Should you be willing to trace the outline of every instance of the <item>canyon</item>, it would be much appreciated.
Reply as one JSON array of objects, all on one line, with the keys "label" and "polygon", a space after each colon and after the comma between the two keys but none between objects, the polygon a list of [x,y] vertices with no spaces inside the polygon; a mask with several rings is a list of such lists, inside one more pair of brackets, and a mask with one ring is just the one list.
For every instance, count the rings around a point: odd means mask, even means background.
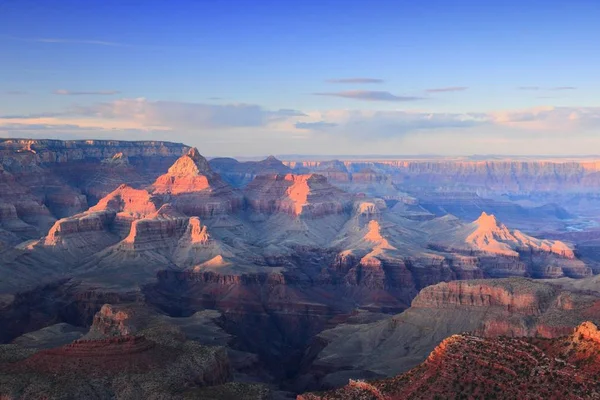
[{"label": "canyon", "polygon": [[416,296],[409,309],[392,317],[359,313],[344,323],[320,333],[307,350],[303,366],[304,378],[297,380],[310,387],[336,387],[347,383],[348,379],[371,379],[393,376],[409,370],[425,360],[428,354],[447,337],[466,332],[489,338],[504,337],[533,337],[556,338],[570,333],[574,326],[589,320],[600,324],[598,309],[600,298],[597,293],[586,289],[576,289],[569,284],[572,280],[560,283],[553,280],[544,281],[521,278],[493,279],[445,282],[427,287]]},{"label": "canyon", "polygon": [[466,334],[450,336],[437,346],[423,363],[406,373],[390,379],[370,381],[350,380],[348,385],[330,392],[300,395],[297,400],[371,399],[378,400],[448,398],[449,393],[458,398],[582,399],[599,397],[600,389],[597,380],[600,334],[596,325],[586,321],[564,336],[553,339],[525,338],[487,338]]},{"label": "canyon", "polygon": [[[423,362],[446,337],[466,332],[489,339],[492,347],[499,336],[560,338],[584,321],[599,323],[600,288],[596,278],[600,268],[590,228],[578,235],[567,226],[586,220],[594,205],[572,207],[570,202],[544,203],[563,179],[565,196],[592,192],[595,171],[590,164],[567,163],[563,168],[551,163],[446,161],[416,162],[281,162],[275,157],[245,162],[228,159],[205,159],[197,148],[164,142],[68,141],[2,139],[0,143],[0,326],[0,385],[6,398],[34,397],[47,388],[66,388],[77,396],[86,395],[74,386],[72,371],[98,378],[85,379],[88,393],[103,393],[99,398],[125,397],[128,392],[147,397],[148,386],[171,398],[253,398],[290,398],[299,393],[343,386],[351,379],[381,379],[403,373]],[[121,382],[110,365],[127,372],[129,383]]]}]

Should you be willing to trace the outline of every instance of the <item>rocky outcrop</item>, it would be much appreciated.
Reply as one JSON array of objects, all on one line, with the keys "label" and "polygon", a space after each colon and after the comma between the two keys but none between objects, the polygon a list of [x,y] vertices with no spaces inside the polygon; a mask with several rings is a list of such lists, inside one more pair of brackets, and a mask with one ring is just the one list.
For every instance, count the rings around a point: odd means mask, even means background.
[{"label": "rocky outcrop", "polygon": [[442,233],[432,240],[448,247],[452,250],[468,250],[510,257],[518,257],[520,252],[530,252],[551,253],[569,259],[575,258],[572,248],[560,241],[550,240],[540,240],[516,230],[511,232],[506,226],[498,221],[495,216],[483,212],[477,220],[470,224],[454,226]]},{"label": "rocky outcrop", "polygon": [[112,211],[99,211],[75,215],[75,216],[58,220],[50,230],[45,238],[39,241],[38,245],[47,250],[55,253],[66,262],[80,260],[116,243],[120,239],[109,231],[110,226],[114,223],[116,213]]},{"label": "rocky outcrop", "polygon": [[175,210],[171,205],[167,204],[160,208],[157,212],[149,215],[145,218],[133,221],[128,236],[123,239],[120,243],[120,248],[132,251],[154,250],[164,248],[173,248],[185,230],[189,219],[184,215]]},{"label": "rocky outcrop", "polygon": [[60,324],[24,335],[14,340],[12,345],[0,345],[0,396],[26,398],[37,398],[42,395],[48,398],[88,398],[91,392],[97,398],[121,398],[129,396],[161,396],[165,398],[181,398],[184,391],[228,382],[232,376],[231,365],[227,349],[220,346],[230,341],[230,336],[221,330],[215,322],[221,316],[213,311],[203,311],[184,318],[172,318],[156,312],[139,301],[115,298],[118,305],[104,304],[95,315],[89,333],[82,338],[82,329],[65,324]]},{"label": "rocky outcrop", "polygon": [[0,332],[0,343],[7,343],[29,332],[34,332],[49,326],[62,322],[79,327],[90,326],[94,316],[105,303],[131,303],[140,301],[141,293],[133,291],[112,291],[108,288],[98,288],[82,287],[77,282],[58,274],[54,270],[38,269],[37,281],[32,282],[31,286],[11,296],[0,296],[0,324],[3,328]]},{"label": "rocky outcrop", "polygon": [[41,163],[66,163],[79,160],[90,159],[102,160],[110,158],[119,153],[127,157],[144,157],[159,156],[164,157],[179,156],[189,149],[188,147],[177,143],[154,141],[137,141],[139,142],[108,140],[75,140],[63,141],[59,140],[13,139],[0,139],[0,157],[9,158],[16,152],[28,152],[36,155]]},{"label": "rocky outcrop", "polygon": [[187,215],[205,217],[232,213],[242,207],[243,201],[242,195],[222,181],[219,175],[212,171],[207,160],[199,154],[198,150],[193,148],[185,155],[179,158],[169,169],[167,173],[159,177],[150,188],[151,192],[171,203],[179,210]]},{"label": "rocky outcrop", "polygon": [[117,233],[120,237],[125,237],[130,231],[131,225],[135,220],[142,219],[157,212],[161,204],[161,200],[152,196],[145,190],[132,188],[127,185],[123,184],[98,202],[95,206],[90,208],[88,212],[111,212],[116,214],[112,230]]},{"label": "rocky outcrop", "polygon": [[256,177],[248,186],[245,191],[249,205],[254,211],[267,214],[284,213],[293,216],[301,216],[315,217],[343,213],[349,205],[350,198],[347,194],[329,184],[324,176],[318,175],[288,175],[266,175]]},{"label": "rocky outcrop", "polygon": [[158,210],[157,201],[145,190],[131,188],[127,184],[122,184],[116,189],[104,198],[96,205],[90,208],[90,211],[112,211],[118,213],[123,213],[123,216],[129,216],[132,218],[142,218],[150,214],[154,213]]},{"label": "rocky outcrop", "polygon": [[141,322],[146,326],[152,322],[144,319],[149,319],[149,312],[143,308],[127,307],[116,307],[106,303],[95,316],[92,325],[89,335],[94,336],[106,337],[121,336],[126,336],[134,334],[140,327],[136,326],[136,322]]},{"label": "rocky outcrop", "polygon": [[557,240],[538,239],[525,234],[518,230],[511,231],[494,216],[483,212],[477,220],[469,224],[465,224],[448,216],[425,222],[420,226],[424,231],[429,232],[429,238],[430,248],[443,251],[448,251],[466,255],[478,256],[483,270],[491,277],[498,277],[519,275],[543,278],[554,278],[565,276],[581,278],[592,275],[592,269],[576,258],[572,246]]},{"label": "rocky outcrop", "polygon": [[178,395],[183,387],[198,387],[225,383],[230,377],[229,363],[225,349],[217,347],[205,347],[193,342],[173,343],[169,345],[152,341],[143,336],[123,336],[97,340],[79,340],[59,348],[43,350],[21,361],[0,365],[0,395],[9,398],[25,392],[25,398],[36,398],[42,395],[47,398],[60,398],[66,396],[77,398],[88,397],[93,393],[96,398],[108,399],[129,396],[143,397],[160,395],[167,397]]},{"label": "rocky outcrop", "polygon": [[163,342],[193,340],[205,345],[226,345],[232,338],[219,327],[218,323],[223,316],[218,312],[213,310],[205,310],[197,312],[187,317],[170,317],[158,312],[144,304],[136,303],[125,303],[123,304],[104,304],[100,310],[95,314],[89,332],[83,339],[102,339],[135,335],[142,335],[159,343]]},{"label": "rocky outcrop", "polygon": [[578,326],[574,331],[572,340],[575,342],[591,341],[596,343],[600,345],[600,331],[597,326],[593,323],[589,321],[585,321],[585,322]]},{"label": "rocky outcrop", "polygon": [[501,280],[499,285],[492,281],[462,281],[444,282],[424,288],[412,302],[412,307],[420,308],[443,309],[447,308],[458,309],[471,307],[498,308],[508,312],[520,312],[532,315],[539,315],[545,311],[556,294],[556,289],[549,285],[531,285],[528,281],[512,280],[510,284]]},{"label": "rocky outcrop", "polygon": [[561,288],[550,284],[523,278],[463,281],[442,283],[425,288],[417,295],[409,309],[393,317],[366,324],[343,324],[319,334],[313,343],[304,362],[305,373],[300,381],[313,388],[325,388],[345,384],[343,380],[392,376],[404,372],[425,360],[428,354],[447,336],[464,332],[473,332],[484,337],[542,337],[553,338],[570,334],[575,326],[590,318],[599,323],[596,308],[600,298],[583,291],[565,291]]},{"label": "rocky outcrop", "polygon": [[187,154],[181,157],[171,166],[166,174],[159,177],[155,182],[153,186],[154,192],[158,194],[170,194],[174,195],[192,192],[199,192],[210,188],[209,180],[215,177],[206,159],[199,154],[198,150],[194,148],[190,150]]},{"label": "rocky outcrop", "polygon": [[104,165],[105,164],[116,167],[124,167],[129,165],[130,164],[129,159],[126,155],[121,152],[117,152],[119,153],[115,153],[112,157],[108,158],[105,159],[101,161]]},{"label": "rocky outcrop", "polygon": [[575,330],[575,334],[562,338],[544,341],[538,339],[484,338],[465,334],[451,336],[440,343],[431,353],[423,363],[406,373],[390,379],[367,381],[352,380],[342,388],[322,394],[307,394],[298,396],[298,400],[371,399],[389,400],[396,399],[433,399],[451,396],[473,398],[518,398],[529,399],[558,397],[571,399],[592,398],[600,396],[595,377],[600,367],[599,344],[583,334],[596,326],[588,322]]},{"label": "rocky outcrop", "polygon": [[114,219],[116,214],[110,211],[93,212],[62,219],[56,222],[47,235],[44,240],[44,244],[48,246],[58,246],[64,244],[65,239],[71,236],[80,238],[87,233],[92,232],[101,232],[106,230],[108,226]]}]

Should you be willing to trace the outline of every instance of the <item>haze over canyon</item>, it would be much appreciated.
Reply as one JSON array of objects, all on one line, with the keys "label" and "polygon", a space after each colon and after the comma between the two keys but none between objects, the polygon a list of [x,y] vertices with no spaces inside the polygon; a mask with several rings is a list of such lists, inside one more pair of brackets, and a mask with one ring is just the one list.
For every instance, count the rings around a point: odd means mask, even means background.
[{"label": "haze over canyon", "polygon": [[[534,367],[514,364],[512,352],[526,352],[536,360],[563,350],[549,340],[566,341],[578,325],[600,323],[600,230],[597,225],[600,160],[515,160],[415,159],[279,160],[273,156],[257,161],[202,157],[201,150],[172,142],[78,141],[5,139],[0,140],[0,341],[0,395],[9,398],[140,398],[292,398],[302,393],[341,388],[326,394],[303,394],[298,398],[434,398],[450,388],[466,395],[483,395],[481,376],[456,384],[446,371],[460,352],[472,362],[490,364],[481,352],[500,352],[502,371]],[[551,362],[546,368],[554,374],[584,374],[571,354],[552,356],[565,361],[567,367]],[[572,397],[583,398],[599,391],[586,377]],[[552,393],[559,388],[546,378],[522,383]],[[488,377],[496,394],[511,396],[502,378]],[[427,391],[413,382],[443,375]]]}]

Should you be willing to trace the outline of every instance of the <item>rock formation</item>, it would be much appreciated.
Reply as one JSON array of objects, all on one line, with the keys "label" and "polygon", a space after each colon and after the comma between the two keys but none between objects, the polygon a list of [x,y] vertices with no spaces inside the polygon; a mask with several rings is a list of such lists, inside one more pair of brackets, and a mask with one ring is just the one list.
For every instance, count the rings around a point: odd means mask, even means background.
[{"label": "rock formation", "polygon": [[49,250],[60,253],[60,257],[70,256],[75,257],[89,256],[117,242],[119,237],[109,232],[109,226],[114,223],[116,214],[115,212],[107,211],[89,212],[58,220],[50,230],[45,238],[39,244]]},{"label": "rock formation", "polygon": [[37,155],[41,163],[66,163],[79,160],[90,159],[102,160],[113,157],[116,153],[121,153],[129,158],[134,157],[163,156],[161,157],[179,156],[189,149],[181,144],[156,141],[140,141],[136,142],[109,140],[75,140],[63,141],[59,140],[13,139],[0,139],[0,153],[3,157],[10,158],[17,152],[29,152]]},{"label": "rock formation", "polygon": [[254,161],[240,162],[231,158],[214,158],[209,161],[211,168],[216,172],[228,183],[234,187],[243,188],[257,176],[262,175],[268,175],[287,174],[292,172],[290,168],[286,166],[275,157],[271,156],[261,161]]},{"label": "rock formation", "polygon": [[[490,190],[523,192],[540,191],[555,192],[561,190],[581,190],[586,186],[588,191],[600,184],[597,173],[600,169],[600,164],[595,160],[487,160],[483,161],[463,159],[450,160],[444,159],[433,160],[403,159],[389,160],[345,160],[343,163],[348,170],[355,171],[370,169],[390,174],[396,181],[401,182],[410,180],[418,184],[437,188],[458,185],[484,188]],[[286,163],[293,168],[300,170],[318,170],[332,165],[332,161],[304,161]]]},{"label": "rock formation", "polygon": [[599,348],[596,326],[590,322],[585,322],[570,335],[552,340],[501,338],[490,339],[466,334],[449,336],[435,348],[423,363],[404,374],[389,379],[370,381],[352,380],[342,388],[322,394],[307,394],[298,396],[298,400],[371,399],[385,400],[400,399],[433,399],[451,396],[472,398],[521,398],[526,399],[549,398],[580,399],[600,397],[600,389],[597,384],[596,376],[600,368]]},{"label": "rock formation", "polygon": [[445,337],[464,332],[473,332],[484,337],[539,337],[554,338],[569,334],[575,326],[590,318],[598,324],[600,316],[596,311],[600,297],[585,291],[565,291],[559,286],[521,278],[512,279],[459,281],[438,284],[423,289],[412,302],[411,308],[393,317],[369,323],[346,323],[320,333],[314,342],[304,365],[310,365],[303,380],[308,387],[329,388],[344,384],[349,378],[360,379],[392,376],[406,371],[424,360],[427,356]]},{"label": "rock formation", "polygon": [[[440,216],[450,213],[467,220],[476,219],[483,209],[493,213],[506,223],[516,228],[529,231],[564,229],[574,214],[583,213],[594,216],[599,211],[597,189],[600,184],[598,177],[598,160],[572,159],[539,160],[526,158],[508,160],[498,159],[482,160],[465,158],[449,159],[440,158],[422,159],[378,159],[364,160],[349,158],[335,163],[343,166],[349,175],[362,170],[370,170],[387,177],[398,191],[410,193],[411,197],[418,198],[420,205],[428,211]],[[301,161],[285,161],[295,172],[309,173],[328,169],[334,162],[319,160]]]},{"label": "rock formation", "polygon": [[[230,377],[230,369],[227,356],[223,348],[202,346],[193,341],[162,343],[158,343],[143,336],[122,336],[113,338],[94,340],[79,340],[61,347],[40,351],[30,356],[15,362],[0,362],[0,395],[6,398],[38,398],[42,396],[46,398],[88,398],[92,397],[104,399],[130,397],[163,396],[167,398],[181,397],[185,388],[212,385],[225,383]],[[13,354],[19,350],[12,349]]]},{"label": "rock formation", "polygon": [[187,146],[165,142],[131,142],[90,140],[86,141],[33,140],[21,139],[0,139],[0,210],[9,210],[10,216],[5,215],[0,218],[0,226],[8,224],[7,230],[17,235],[22,240],[42,237],[57,219],[68,217],[83,211],[123,183],[138,186],[144,186],[152,182],[158,175],[166,170],[166,166],[187,150]]},{"label": "rock formation", "polygon": [[480,256],[482,267],[488,275],[495,277],[517,275],[550,278],[563,276],[578,277],[592,276],[592,269],[575,258],[572,247],[563,242],[555,240],[541,240],[525,234],[517,230],[511,231],[494,216],[483,212],[477,220],[469,224],[464,224],[454,218],[448,216],[426,222],[421,225],[422,229],[430,233],[429,241],[432,248],[440,250]]},{"label": "rock formation", "polygon": [[161,196],[167,201],[172,203],[176,208],[187,215],[191,215],[204,217],[231,213],[237,210],[242,206],[243,200],[241,195],[222,181],[218,174],[212,171],[206,159],[200,155],[197,149],[192,148],[187,154],[179,158],[169,169],[167,173],[157,178],[150,190],[154,195]]},{"label": "rock formation", "polygon": [[[168,374],[156,366],[155,352],[169,352],[169,366],[197,367],[179,351],[190,339],[204,345],[226,345],[229,362],[239,379],[276,382],[293,391],[332,387],[352,379],[390,377],[422,362],[446,336],[467,331],[491,338],[501,335],[554,337],[565,334],[583,320],[597,321],[598,283],[590,274],[600,270],[593,257],[581,260],[579,246],[513,228],[514,217],[505,227],[484,205],[458,187],[426,188],[451,199],[432,208],[419,183],[400,182],[387,164],[337,162],[300,167],[294,172],[274,158],[245,164],[223,159],[207,161],[197,150],[174,144],[106,142],[0,142],[0,327],[0,340],[13,343],[7,353],[33,380],[14,383],[13,365],[0,373],[13,390],[34,390],[38,384],[72,386],[62,378],[76,368],[71,360],[57,366],[56,357],[87,359],[104,348],[114,359],[114,365],[146,376],[141,381],[164,387],[155,374]],[[165,397],[240,393],[238,385],[219,381],[219,387],[186,389],[190,375],[186,372],[174,380],[182,392],[164,392]],[[473,223],[445,214],[451,204],[487,210]],[[104,378],[111,396],[120,393],[109,367]],[[558,278],[550,282],[526,279],[482,280],[502,276]],[[104,359],[80,369],[91,375],[111,361]],[[92,327],[81,343],[67,344],[81,338],[75,328]],[[196,368],[213,368],[220,377],[221,361]],[[134,354],[127,366],[117,355]],[[593,329],[581,330],[582,337],[593,337]],[[507,200],[492,200],[496,211]],[[519,227],[542,214],[530,216]],[[550,206],[543,213],[560,211]],[[96,384],[82,377],[85,386]]]},{"label": "rock formation", "polygon": [[[263,373],[255,355],[241,352],[227,346],[232,338],[216,324],[222,315],[214,311],[202,311],[187,317],[171,318],[137,302],[118,305],[105,304],[95,316],[89,332],[83,337],[82,329],[65,324],[58,324],[21,336],[8,345],[0,345],[0,396],[8,398],[40,398],[56,399],[65,397],[102,399],[139,397],[184,399],[203,398],[218,400],[235,399],[271,399],[271,392],[265,384],[253,383]],[[233,377],[243,382],[231,382]]]},{"label": "rock formation", "polygon": [[[519,251],[540,252],[552,253],[565,258],[573,259],[574,255],[573,251],[569,246],[562,242],[549,240],[539,240],[516,230],[512,232],[503,224],[498,221],[494,215],[489,215],[485,212],[482,212],[481,216],[471,224],[466,225],[459,228],[450,233],[451,237],[445,238],[452,250],[462,250],[466,249],[485,253],[496,254],[511,257],[519,257]],[[447,236],[449,232],[444,232],[439,235]],[[439,241],[443,244],[443,239]]]},{"label": "rock formation", "polygon": [[285,175],[261,175],[254,179],[248,186],[245,191],[250,207],[257,212],[266,214],[283,213],[293,216],[307,216],[317,217],[325,215],[342,213],[349,203],[349,197],[345,193],[329,184],[324,176],[318,175],[297,175],[287,174]]}]

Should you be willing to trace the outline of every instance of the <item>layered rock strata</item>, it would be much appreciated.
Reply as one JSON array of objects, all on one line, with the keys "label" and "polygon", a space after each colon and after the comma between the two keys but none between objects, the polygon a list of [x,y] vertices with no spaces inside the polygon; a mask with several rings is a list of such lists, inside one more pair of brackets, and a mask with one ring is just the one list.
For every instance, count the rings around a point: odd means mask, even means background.
[{"label": "layered rock strata", "polygon": [[600,365],[597,327],[589,321],[574,329],[571,335],[552,340],[499,338],[490,339],[466,334],[451,336],[440,343],[431,353],[423,363],[406,373],[390,379],[369,381],[351,379],[347,385],[330,393],[298,395],[298,400],[371,399],[385,400],[400,399],[431,399],[447,397],[500,398],[521,398],[525,399],[554,398],[574,399],[593,398],[600,396],[600,389],[595,378]]}]

